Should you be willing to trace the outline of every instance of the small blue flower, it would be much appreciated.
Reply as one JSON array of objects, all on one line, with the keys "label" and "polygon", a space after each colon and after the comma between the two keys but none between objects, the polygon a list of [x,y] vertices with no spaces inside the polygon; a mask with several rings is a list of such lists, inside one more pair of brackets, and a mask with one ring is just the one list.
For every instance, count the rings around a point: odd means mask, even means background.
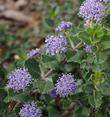
[{"label": "small blue flower", "polygon": [[8,87],[13,89],[15,92],[19,92],[21,90],[25,90],[26,87],[31,83],[32,77],[29,73],[27,69],[23,68],[18,68],[20,69],[17,69],[10,74],[8,78]]},{"label": "small blue flower", "polygon": [[59,32],[67,30],[71,28],[73,24],[70,22],[62,21],[59,25],[55,30],[57,32]]},{"label": "small blue flower", "polygon": [[56,96],[57,98],[56,89],[54,89],[50,91],[49,94],[50,96],[55,98]]},{"label": "small blue flower", "polygon": [[86,45],[84,49],[86,53],[92,54],[90,53],[92,53],[92,49],[91,46],[87,45]]},{"label": "small blue flower", "polygon": [[77,88],[76,82],[75,81],[73,75],[72,76],[70,72],[69,74],[62,74],[62,75],[58,81],[57,82],[55,86],[56,86],[56,94],[60,96],[61,97],[63,97],[74,94]]},{"label": "small blue flower", "polygon": [[46,48],[46,53],[52,55],[54,55],[65,52],[66,51],[67,41],[64,37],[65,36],[59,35],[61,36],[48,36],[45,41],[46,45],[45,44]]},{"label": "small blue flower", "polygon": [[42,52],[42,50],[38,48],[34,49],[33,49],[27,54],[28,58],[32,58],[30,59],[35,58],[41,56]]},{"label": "small blue flower", "polygon": [[41,111],[34,102],[32,102],[30,103],[24,104],[20,111],[19,115],[21,116],[19,117],[41,117]]}]

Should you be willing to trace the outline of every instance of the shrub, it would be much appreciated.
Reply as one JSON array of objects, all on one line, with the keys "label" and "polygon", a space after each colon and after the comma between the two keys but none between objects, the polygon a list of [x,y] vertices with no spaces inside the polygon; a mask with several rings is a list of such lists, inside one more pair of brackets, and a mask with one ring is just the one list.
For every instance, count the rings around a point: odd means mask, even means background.
[{"label": "shrub", "polygon": [[[84,20],[84,25],[76,26],[70,22],[66,21],[60,22],[62,23],[55,27],[59,30],[55,30],[55,34],[46,38],[45,44],[43,48],[32,50],[27,54],[27,58],[19,65],[15,71],[11,73],[10,78],[9,77],[3,82],[1,81],[2,84],[0,89],[1,93],[0,102],[0,116],[11,117],[18,117],[19,115],[22,117],[28,117],[29,115],[32,117],[41,117],[39,116],[48,117],[105,117],[110,116],[109,110],[110,94],[110,33],[110,28],[103,22],[107,20],[104,17],[107,16],[110,10],[109,7],[109,3],[103,1],[99,1],[95,0],[91,2],[91,0],[86,0],[82,5],[80,9],[80,15]],[[102,7],[104,10],[103,15],[98,12]],[[87,8],[88,10],[83,12],[86,14],[82,14],[82,6],[83,10]],[[10,87],[6,85],[6,81],[10,83]],[[86,6],[86,4],[92,5],[92,12],[90,6]],[[95,4],[99,5],[96,9]],[[2,70],[2,77],[4,73]],[[102,17],[100,20],[100,14]],[[70,26],[67,26],[69,22]],[[91,4],[87,3],[90,2]],[[15,88],[17,91],[16,93]]]}]

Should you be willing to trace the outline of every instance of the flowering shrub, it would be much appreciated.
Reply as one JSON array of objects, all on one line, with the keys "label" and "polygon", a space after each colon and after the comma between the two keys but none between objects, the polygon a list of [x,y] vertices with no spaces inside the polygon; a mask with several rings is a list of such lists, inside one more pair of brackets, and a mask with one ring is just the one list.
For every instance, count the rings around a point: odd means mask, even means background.
[{"label": "flowering shrub", "polygon": [[110,13],[109,4],[109,0],[87,0],[82,3],[78,14],[84,21],[82,25],[75,26],[72,22],[66,21],[61,21],[54,31],[54,34],[45,38],[45,42],[44,47],[38,49],[32,49],[27,55],[24,61],[11,73],[11,69],[5,80],[1,85],[0,92],[1,92],[0,103],[0,117],[109,117],[110,115],[110,53],[110,29],[105,22],[106,22],[106,18]]}]

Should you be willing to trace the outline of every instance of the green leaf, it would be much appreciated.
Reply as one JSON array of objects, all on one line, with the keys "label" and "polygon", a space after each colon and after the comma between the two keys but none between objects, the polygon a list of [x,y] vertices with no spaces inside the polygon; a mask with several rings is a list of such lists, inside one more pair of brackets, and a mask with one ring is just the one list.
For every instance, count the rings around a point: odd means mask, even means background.
[{"label": "green leaf", "polygon": [[83,115],[87,117],[89,116],[90,110],[89,108],[83,108],[82,112],[82,116]]},{"label": "green leaf", "polygon": [[102,64],[106,61],[108,57],[107,56],[105,53],[99,52],[99,63]]},{"label": "green leaf", "polygon": [[8,113],[4,113],[6,114],[5,117],[18,117],[15,112],[12,112]]},{"label": "green leaf", "polygon": [[82,51],[78,51],[77,53],[67,60],[67,62],[75,62],[80,64],[81,62],[82,55],[85,53]]},{"label": "green leaf", "polygon": [[104,50],[110,49],[110,41],[105,41],[107,42],[102,42],[101,45]]},{"label": "green leaf", "polygon": [[48,117],[60,117],[60,113],[57,111],[55,107],[51,106],[49,106],[48,109]]},{"label": "green leaf", "polygon": [[106,42],[110,41],[110,33],[109,35],[107,34],[105,35],[101,38],[101,42]]},{"label": "green leaf", "polygon": [[45,86],[43,90],[43,92],[44,94],[49,92],[50,91],[54,88],[54,86],[52,82],[47,81],[45,84]]},{"label": "green leaf", "polygon": [[88,98],[89,103],[93,108],[96,107],[94,108],[99,108],[101,106],[102,102],[102,95],[101,94],[97,92],[96,94],[94,90],[93,95],[89,95]]},{"label": "green leaf", "polygon": [[48,26],[52,27],[54,24],[54,20],[47,18],[45,20],[48,25]]},{"label": "green leaf", "polygon": [[101,112],[97,112],[99,113],[96,113],[96,117],[107,117],[107,115]]},{"label": "green leaf", "polygon": [[16,94],[12,94],[6,97],[3,101],[6,103],[7,103],[11,101],[23,102],[29,100],[30,98],[30,96],[25,92],[26,93],[22,93],[15,95]]},{"label": "green leaf", "polygon": [[102,26],[98,24],[92,24],[92,26],[88,27],[87,30],[88,34],[92,37],[101,39],[100,38],[104,35],[104,31]]},{"label": "green leaf", "polygon": [[56,61],[49,61],[51,62],[47,62],[43,64],[44,67],[49,69],[53,68],[51,69],[57,69],[58,67],[58,62]]},{"label": "green leaf", "polygon": [[40,73],[39,63],[34,59],[28,59],[25,63],[25,67],[28,68],[29,73],[35,78],[38,78]]},{"label": "green leaf", "polygon": [[82,108],[80,106],[79,108],[75,110],[75,113],[74,111],[71,117],[86,117],[82,115]]},{"label": "green leaf", "polygon": [[56,60],[55,56],[43,55],[42,54],[42,59],[43,63],[55,61]]},{"label": "green leaf", "polygon": [[91,42],[90,37],[86,31],[83,31],[79,33],[79,36],[81,40],[89,45],[91,44]]},{"label": "green leaf", "polygon": [[102,94],[102,95],[109,96],[110,96],[110,79],[109,81],[110,78],[107,79],[107,80],[100,85],[100,87],[98,87],[100,90]]},{"label": "green leaf", "polygon": [[92,96],[88,96],[88,100],[90,105],[93,107],[95,107],[95,105],[94,96],[90,95]]},{"label": "green leaf", "polygon": [[32,84],[35,86],[33,87],[37,87],[39,92],[45,94],[51,91],[54,87],[53,83],[49,81],[37,80],[36,83]]},{"label": "green leaf", "polygon": [[78,66],[78,64],[73,62],[69,62],[65,64],[60,64],[59,69],[60,67],[60,71],[65,72],[70,72]]}]

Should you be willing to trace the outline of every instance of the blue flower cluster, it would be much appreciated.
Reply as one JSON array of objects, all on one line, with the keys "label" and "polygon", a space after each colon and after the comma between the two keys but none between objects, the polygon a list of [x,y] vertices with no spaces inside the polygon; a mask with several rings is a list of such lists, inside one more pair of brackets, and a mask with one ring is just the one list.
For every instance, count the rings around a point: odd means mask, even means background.
[{"label": "blue flower cluster", "polygon": [[59,35],[61,36],[48,36],[45,41],[46,45],[45,44],[46,48],[46,53],[52,55],[54,55],[65,52],[66,51],[67,41],[64,37],[65,36]]},{"label": "blue flower cluster", "polygon": [[8,78],[8,87],[13,89],[15,92],[20,92],[18,91],[23,90],[31,83],[32,77],[29,73],[27,69],[23,68],[18,68],[20,69],[17,69],[10,74]]},{"label": "blue flower cluster", "polygon": [[30,102],[32,103],[28,103],[24,104],[19,113],[20,117],[41,117],[41,111],[34,102]]},{"label": "blue flower cluster", "polygon": [[55,30],[57,32],[65,31],[71,28],[73,24],[70,22],[62,21],[57,27]]},{"label": "blue flower cluster", "polygon": [[74,94],[77,88],[76,82],[75,81],[73,75],[72,76],[70,72],[69,74],[62,74],[62,77],[61,75],[60,80],[59,78],[56,84],[56,94],[60,96],[61,97],[63,97]]},{"label": "blue flower cluster", "polygon": [[91,54],[92,52],[91,46],[87,45],[86,45],[84,49],[86,53],[87,53]]},{"label": "blue flower cluster", "polygon": [[79,13],[79,17],[80,15],[83,19],[84,18],[85,21],[92,21],[101,22],[105,15],[105,9],[106,9],[104,4],[98,0],[99,1],[95,0],[88,0],[84,1],[80,8]]}]

